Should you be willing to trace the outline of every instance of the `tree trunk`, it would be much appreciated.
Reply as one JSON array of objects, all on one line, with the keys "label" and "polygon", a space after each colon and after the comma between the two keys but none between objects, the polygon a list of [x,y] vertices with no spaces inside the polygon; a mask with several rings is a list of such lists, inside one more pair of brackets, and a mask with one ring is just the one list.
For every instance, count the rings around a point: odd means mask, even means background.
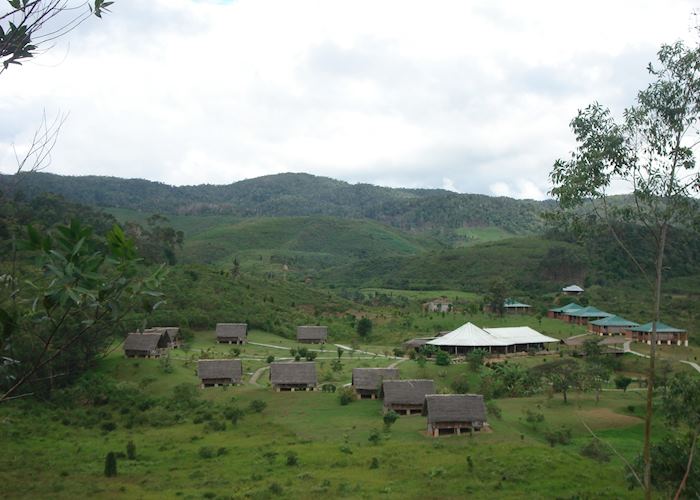
[{"label": "tree trunk", "polygon": [[682,492],[685,488],[688,477],[692,466],[694,454],[697,446],[698,436],[700,428],[696,428],[693,436],[693,440],[685,473],[677,491],[674,497],[674,500],[679,500],[680,496]]},{"label": "tree trunk", "polygon": [[664,224],[661,228],[660,237],[658,241],[655,275],[654,304],[654,311],[651,335],[651,340],[649,360],[649,370],[647,380],[646,413],[644,432],[644,447],[643,452],[645,499],[651,500],[652,493],[651,476],[651,431],[653,415],[653,397],[655,374],[655,365],[657,334],[657,326],[660,320],[661,285],[662,281],[663,259],[668,228],[668,224]]}]

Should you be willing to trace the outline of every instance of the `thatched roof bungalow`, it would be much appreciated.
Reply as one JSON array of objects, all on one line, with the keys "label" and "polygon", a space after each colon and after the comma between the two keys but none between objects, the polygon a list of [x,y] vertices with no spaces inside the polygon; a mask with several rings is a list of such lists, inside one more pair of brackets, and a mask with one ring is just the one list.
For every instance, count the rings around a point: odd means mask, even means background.
[{"label": "thatched roof bungalow", "polygon": [[384,411],[394,410],[396,412],[403,415],[408,415],[421,413],[426,395],[435,393],[435,386],[433,380],[417,379],[419,380],[384,380],[382,385],[384,397]]},{"label": "thatched roof bungalow", "polygon": [[273,388],[277,391],[314,390],[317,384],[316,364],[313,362],[274,362],[270,364],[270,382]]},{"label": "thatched roof bungalow", "polygon": [[218,343],[239,344],[244,344],[247,340],[247,323],[217,323],[216,328],[216,338]]},{"label": "thatched roof bungalow", "polygon": [[202,387],[206,387],[223,385],[240,384],[242,379],[242,361],[235,359],[207,359],[198,361],[198,375],[202,383]]},{"label": "thatched roof bungalow", "polygon": [[168,348],[178,348],[182,344],[179,327],[168,327],[159,326],[150,328],[144,330],[144,333],[159,333],[164,336]]},{"label": "thatched roof bungalow", "polygon": [[315,326],[298,326],[297,331],[297,341],[301,343],[325,343],[328,335],[328,330],[327,326]]},{"label": "thatched roof bungalow", "polygon": [[395,380],[399,379],[399,370],[396,368],[353,368],[352,375],[352,386],[359,399],[377,399],[381,394],[382,384],[384,380]]},{"label": "thatched roof bungalow", "polygon": [[125,340],[123,349],[126,357],[159,357],[163,350],[167,348],[167,339],[160,333],[155,332],[151,333],[130,333]]},{"label": "thatched roof bungalow", "polygon": [[468,394],[430,394],[425,397],[422,414],[427,417],[427,430],[432,436],[437,437],[441,434],[459,434],[463,431],[480,431],[486,423],[486,409],[482,395]]}]

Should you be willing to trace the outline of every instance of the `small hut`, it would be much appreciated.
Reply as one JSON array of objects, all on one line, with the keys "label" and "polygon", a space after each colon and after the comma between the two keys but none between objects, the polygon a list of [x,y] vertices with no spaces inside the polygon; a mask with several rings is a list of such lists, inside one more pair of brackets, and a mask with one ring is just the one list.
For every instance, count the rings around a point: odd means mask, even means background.
[{"label": "small hut", "polygon": [[426,345],[429,341],[434,339],[436,337],[427,337],[423,338],[416,338],[403,342],[402,347],[407,352],[414,351],[418,351],[422,346]]},{"label": "small hut", "polygon": [[613,314],[603,311],[593,306],[589,306],[577,310],[569,311],[561,316],[561,318],[571,323],[583,325],[587,325],[589,322],[607,317],[613,316]]},{"label": "small hut", "polygon": [[124,350],[126,357],[143,357],[147,358],[154,357],[159,357],[162,351],[167,348],[167,340],[163,334],[155,332],[153,333],[129,333],[124,343]]},{"label": "small hut", "polygon": [[328,330],[327,326],[299,326],[297,329],[297,341],[301,343],[325,343],[327,339],[328,334]]},{"label": "small hut", "polygon": [[562,292],[567,295],[579,295],[583,293],[584,289],[583,288],[579,286],[574,284],[575,285],[570,285],[562,288]]},{"label": "small hut", "polygon": [[228,359],[207,359],[198,361],[198,375],[201,381],[201,388],[214,386],[225,385],[240,384],[242,379],[242,363],[240,360]]},{"label": "small hut", "polygon": [[430,394],[425,397],[422,414],[427,417],[428,424],[427,429],[432,436],[437,437],[442,434],[459,434],[463,431],[480,431],[486,423],[486,409],[482,395],[468,394]]},{"label": "small hut", "polygon": [[[673,327],[658,321],[657,326],[657,346],[661,344],[683,346],[688,347],[688,333],[686,330]],[[642,325],[630,328],[626,333],[632,337],[635,341],[651,344],[651,340],[653,321]]]},{"label": "small hut", "polygon": [[376,399],[380,396],[383,380],[397,380],[399,377],[399,370],[395,368],[353,368],[352,375],[352,386],[356,394],[358,399]]},{"label": "small hut", "polygon": [[549,309],[546,315],[551,318],[560,318],[568,313],[568,312],[583,309],[583,306],[575,303],[570,303],[563,306],[557,308]]},{"label": "small hut", "polygon": [[640,324],[615,315],[614,316],[610,316],[589,322],[588,327],[589,331],[598,335],[607,336],[623,333],[633,327],[639,326]]},{"label": "small hut", "polygon": [[510,314],[529,314],[531,310],[531,305],[520,302],[510,298],[505,300],[504,305],[504,309],[505,313]]},{"label": "small hut", "polygon": [[316,364],[313,362],[274,362],[270,364],[270,382],[273,388],[277,391],[314,390],[317,384]]},{"label": "small hut", "polygon": [[216,338],[218,343],[239,344],[244,344],[247,340],[247,324],[243,323],[217,323],[216,328]]},{"label": "small hut", "polygon": [[428,312],[439,312],[437,313],[446,312],[444,313],[452,311],[453,303],[445,298],[438,298],[422,304],[423,309]]},{"label": "small hut", "polygon": [[179,327],[164,327],[158,326],[143,330],[145,334],[146,333],[159,333],[164,336],[168,348],[178,348],[182,343]]},{"label": "small hut", "polygon": [[408,415],[421,413],[426,395],[435,393],[435,386],[433,380],[418,379],[420,380],[384,380],[383,384],[384,404],[384,412],[392,410],[402,415]]}]

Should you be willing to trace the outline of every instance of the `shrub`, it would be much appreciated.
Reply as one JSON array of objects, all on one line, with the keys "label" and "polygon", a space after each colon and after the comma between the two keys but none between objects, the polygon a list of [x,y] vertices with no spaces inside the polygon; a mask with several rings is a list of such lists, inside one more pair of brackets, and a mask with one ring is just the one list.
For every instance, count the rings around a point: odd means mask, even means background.
[{"label": "shrub", "polygon": [[551,431],[553,430],[544,431],[545,438],[552,448],[557,444],[565,445],[570,443],[571,441],[572,432],[570,428],[566,427],[561,427],[563,428],[557,430]]},{"label": "shrub", "polygon": [[449,355],[446,351],[441,350],[436,353],[435,360],[436,365],[442,366],[446,366],[450,365],[451,361],[451,359]]},{"label": "shrub", "polygon": [[398,347],[393,348],[393,352],[394,356],[399,357],[403,357],[405,354],[404,350]]},{"label": "shrub", "polygon": [[273,355],[269,355],[266,360],[268,364],[274,362],[275,358]]},{"label": "shrub", "polygon": [[351,387],[343,387],[339,392],[339,401],[342,406],[346,405],[354,401],[355,397],[353,391]]},{"label": "shrub", "polygon": [[117,475],[117,461],[116,456],[114,452],[108,452],[105,458],[105,462],[104,475],[107,477],[113,477]]},{"label": "shrub", "polygon": [[590,458],[599,462],[609,462],[611,455],[610,451],[597,439],[591,439],[591,441],[582,448],[580,452],[584,457]]},{"label": "shrub", "polygon": [[372,469],[377,469],[379,466],[379,461],[377,457],[373,457],[371,460],[369,468]]},{"label": "shrub", "polygon": [[282,486],[278,483],[276,482],[272,482],[269,486],[269,490],[272,494],[277,495],[281,495],[283,494],[283,490]]},{"label": "shrub", "polygon": [[205,459],[209,459],[213,458],[216,454],[214,449],[211,447],[201,447],[198,452],[199,457]]},{"label": "shrub", "polygon": [[115,430],[117,426],[115,422],[111,421],[108,421],[101,424],[101,429],[106,432],[111,432]]},{"label": "shrub", "polygon": [[256,399],[256,400],[251,401],[249,405],[249,410],[254,413],[259,413],[263,412],[266,408],[268,404],[264,401]]},{"label": "shrub", "polygon": [[126,449],[127,458],[130,460],[135,460],[136,458],[136,447],[133,441],[129,441],[127,444]]},{"label": "shrub", "polygon": [[368,441],[374,445],[378,445],[379,444],[381,440],[381,436],[378,430],[374,429],[370,432],[368,439]]},{"label": "shrub", "polygon": [[297,453],[293,451],[288,451],[286,457],[286,465],[289,466],[297,466],[299,462],[298,454]]},{"label": "shrub", "polygon": [[222,431],[226,430],[226,426],[225,422],[221,422],[214,420],[210,420],[205,424],[204,429],[205,432],[215,432]]},{"label": "shrub", "polygon": [[313,361],[315,360],[317,356],[317,352],[313,351],[308,351],[305,357],[306,360],[309,361]]},{"label": "shrub", "polygon": [[461,375],[458,379],[454,380],[450,385],[453,391],[458,394],[464,394],[469,393],[469,383],[467,378],[465,375]]},{"label": "shrub", "polygon": [[384,414],[383,419],[385,427],[387,431],[390,429],[391,425],[393,425],[399,417],[399,415],[393,410],[389,410],[388,412]]},{"label": "shrub", "polygon": [[230,406],[224,410],[224,417],[230,420],[233,425],[236,425],[239,420],[244,416],[244,411],[239,408],[240,407],[234,406]]},{"label": "shrub", "polygon": [[614,380],[615,385],[617,389],[622,389],[624,393],[632,382],[632,378],[622,375],[617,377]]},{"label": "shrub", "polygon": [[338,372],[342,371],[343,367],[343,365],[339,358],[338,359],[334,359],[331,363],[331,367],[332,371],[337,372]]},{"label": "shrub", "polygon": [[343,453],[347,454],[351,454],[353,453],[351,448],[347,445],[343,445],[340,447],[340,451]]}]

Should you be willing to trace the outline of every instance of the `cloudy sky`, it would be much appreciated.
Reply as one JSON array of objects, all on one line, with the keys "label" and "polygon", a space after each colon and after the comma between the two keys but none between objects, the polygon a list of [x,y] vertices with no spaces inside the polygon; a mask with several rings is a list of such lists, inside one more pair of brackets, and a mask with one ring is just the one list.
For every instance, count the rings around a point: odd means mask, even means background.
[{"label": "cloudy sky", "polygon": [[109,16],[89,21],[33,61],[0,74],[0,172],[14,171],[13,143],[20,151],[41,121],[42,114],[70,113],[53,154],[50,172],[75,175],[97,174],[144,178],[177,185],[206,183],[221,184],[278,172],[306,172],[345,180],[397,187],[429,187],[524,198],[544,198],[549,188],[547,175],[554,160],[567,154],[574,144],[567,125],[578,109],[597,99],[619,113],[648,82],[646,68],[661,44],[690,38],[691,13],[699,2],[675,0],[643,1],[422,1],[242,0],[231,2],[176,0],[117,0]]}]

